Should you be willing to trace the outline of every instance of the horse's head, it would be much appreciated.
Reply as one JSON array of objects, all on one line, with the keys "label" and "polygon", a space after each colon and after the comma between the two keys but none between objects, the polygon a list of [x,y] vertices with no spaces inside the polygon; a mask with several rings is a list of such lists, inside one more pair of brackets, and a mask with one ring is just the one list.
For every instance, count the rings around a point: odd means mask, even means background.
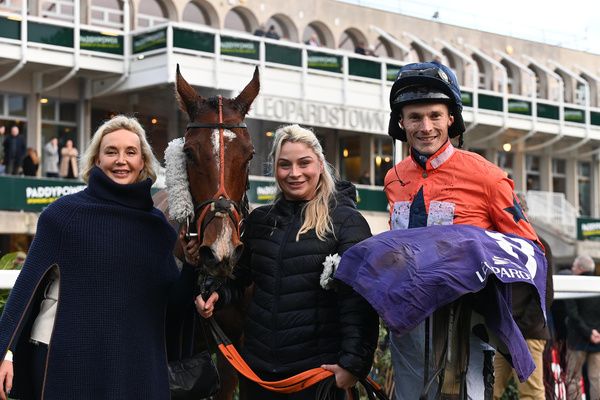
[{"label": "horse's head", "polygon": [[200,251],[201,262],[207,274],[215,276],[229,275],[242,253],[243,245],[240,239],[240,223],[247,210],[246,190],[248,183],[248,169],[254,150],[244,119],[259,90],[259,74],[257,68],[252,79],[239,95],[233,99],[226,99],[219,96],[207,99],[200,96],[184,79],[177,68],[176,87],[180,108],[187,113],[190,121],[187,127],[183,149],[185,155],[187,173],[194,211],[188,231],[197,234],[201,244]]}]

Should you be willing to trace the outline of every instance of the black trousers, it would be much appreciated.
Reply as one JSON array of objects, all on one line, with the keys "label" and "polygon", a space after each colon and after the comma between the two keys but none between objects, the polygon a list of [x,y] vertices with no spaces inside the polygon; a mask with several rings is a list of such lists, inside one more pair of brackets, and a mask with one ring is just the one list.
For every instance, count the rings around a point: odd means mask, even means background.
[{"label": "black trousers", "polygon": [[45,372],[46,366],[46,360],[48,351],[48,347],[46,344],[40,343],[37,344],[31,343],[32,350],[31,351],[31,368],[32,386],[34,397],[36,400],[41,398]]}]

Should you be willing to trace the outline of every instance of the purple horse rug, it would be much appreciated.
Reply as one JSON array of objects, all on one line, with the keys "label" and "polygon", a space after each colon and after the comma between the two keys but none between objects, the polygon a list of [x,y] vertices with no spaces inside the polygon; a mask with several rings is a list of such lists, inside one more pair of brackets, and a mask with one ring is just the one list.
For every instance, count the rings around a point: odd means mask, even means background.
[{"label": "purple horse rug", "polygon": [[541,311],[545,315],[545,300],[547,263],[542,250],[532,242],[515,235],[503,234],[468,225],[448,225],[389,231],[360,242],[344,253],[334,277],[349,285],[367,300],[379,314],[391,330],[400,335],[411,330],[439,308],[452,302],[469,293],[486,292],[485,299],[477,304],[477,311],[483,315],[487,328],[493,332],[508,351],[507,358],[512,364],[520,380],[524,382],[536,367],[522,335],[512,317],[510,284],[520,282],[531,284],[537,289]]}]

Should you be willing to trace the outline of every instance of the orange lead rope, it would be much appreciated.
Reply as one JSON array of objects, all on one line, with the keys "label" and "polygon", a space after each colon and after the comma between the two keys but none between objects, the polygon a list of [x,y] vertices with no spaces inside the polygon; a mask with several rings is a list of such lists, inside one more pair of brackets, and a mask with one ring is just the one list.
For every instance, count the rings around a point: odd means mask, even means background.
[{"label": "orange lead rope", "polygon": [[[236,370],[245,377],[259,385],[267,390],[279,393],[294,393],[303,390],[320,382],[334,375],[333,373],[322,368],[314,368],[285,379],[277,381],[264,381],[250,368],[221,329],[213,318],[208,318],[208,323],[214,339],[223,355]],[[388,399],[379,384],[378,384],[369,377],[361,381],[367,392],[369,399],[373,399],[377,398],[383,400]]]}]

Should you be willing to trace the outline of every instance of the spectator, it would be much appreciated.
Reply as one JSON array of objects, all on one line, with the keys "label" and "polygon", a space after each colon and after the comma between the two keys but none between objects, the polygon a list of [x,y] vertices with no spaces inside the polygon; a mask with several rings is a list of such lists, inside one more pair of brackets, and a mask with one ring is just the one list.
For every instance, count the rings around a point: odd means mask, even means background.
[{"label": "spectator", "polygon": [[24,138],[19,133],[19,128],[16,126],[12,126],[9,136],[4,139],[4,164],[6,168],[5,173],[15,175],[19,174],[22,167],[22,162],[26,152],[26,146]]},{"label": "spectator", "polygon": [[11,269],[15,269],[20,270],[25,262],[26,258],[26,254],[22,251],[18,251],[17,253],[16,251],[15,257],[13,261],[13,268]]},{"label": "spectator", "polygon": [[48,206],[40,216],[35,237],[22,270],[12,290],[0,321],[0,399],[6,399],[6,392],[19,399],[129,399],[162,400],[170,398],[165,343],[165,313],[173,285],[177,284],[180,274],[172,254],[177,235],[160,211],[153,207],[150,188],[156,177],[157,162],[147,141],[144,130],[136,120],[125,116],[116,116],[97,130],[82,160],[83,179],[88,185],[84,191],[62,197]]},{"label": "spectator", "polygon": [[[587,368],[589,384],[589,394],[586,398],[592,400],[600,399],[600,296],[565,300],[567,336],[567,355],[566,359],[567,381],[567,399],[572,400],[578,400],[582,398],[581,382],[583,365],[587,362]],[[589,256],[583,255],[577,257],[574,261],[571,269],[574,275],[593,275],[595,267],[594,260]]]},{"label": "spectator", "polygon": [[371,185],[370,171],[369,170],[365,170],[361,176],[360,175],[359,182],[360,184]]},{"label": "spectator", "polygon": [[266,28],[264,24],[262,24],[254,31],[254,35],[262,37],[266,35],[266,31],[265,30]]},{"label": "spectator", "polygon": [[305,44],[312,46],[319,47],[320,45],[318,38],[316,34],[312,34],[308,40],[304,42],[306,43]]},{"label": "spectator", "polygon": [[[277,129],[271,154],[279,193],[274,203],[254,209],[246,220],[244,236],[244,254],[235,272],[235,278],[204,302],[201,296],[197,296],[196,305],[201,315],[206,318],[211,316],[217,299],[226,304],[242,295],[244,286],[254,283],[254,290],[244,329],[244,350],[248,365],[264,380],[279,380],[318,366],[335,373],[336,396],[326,398],[343,398],[343,390],[353,386],[359,378],[364,378],[370,370],[378,334],[378,317],[368,303],[348,286],[326,276],[325,263],[360,241],[370,236],[370,229],[364,217],[355,209],[355,186],[347,182],[335,182],[331,169],[325,161],[322,148],[313,132],[297,125],[292,125]],[[271,392],[249,381],[241,381],[249,399],[271,400],[284,398],[303,399],[315,399],[317,392],[316,384],[290,397]]]},{"label": "spectator", "polygon": [[36,150],[30,147],[27,150],[27,154],[23,160],[23,164],[22,168],[24,176],[36,176],[39,168],[40,159]]},{"label": "spectator", "polygon": [[276,32],[275,27],[274,25],[271,25],[265,35],[265,37],[270,38],[275,40],[279,40],[280,39],[280,35]]},{"label": "spectator", "polygon": [[365,47],[365,46],[364,42],[361,41],[360,43],[359,41],[355,47],[355,52],[356,54],[367,55],[367,50]]},{"label": "spectator", "polygon": [[65,146],[61,150],[60,170],[59,171],[61,177],[65,178],[74,179],[78,178],[78,162],[77,164],[78,150],[74,147],[72,139],[67,139]]},{"label": "spectator", "polygon": [[59,177],[59,163],[58,140],[56,137],[52,137],[48,143],[44,147],[44,155],[42,159],[44,170],[47,177],[55,178]]}]

